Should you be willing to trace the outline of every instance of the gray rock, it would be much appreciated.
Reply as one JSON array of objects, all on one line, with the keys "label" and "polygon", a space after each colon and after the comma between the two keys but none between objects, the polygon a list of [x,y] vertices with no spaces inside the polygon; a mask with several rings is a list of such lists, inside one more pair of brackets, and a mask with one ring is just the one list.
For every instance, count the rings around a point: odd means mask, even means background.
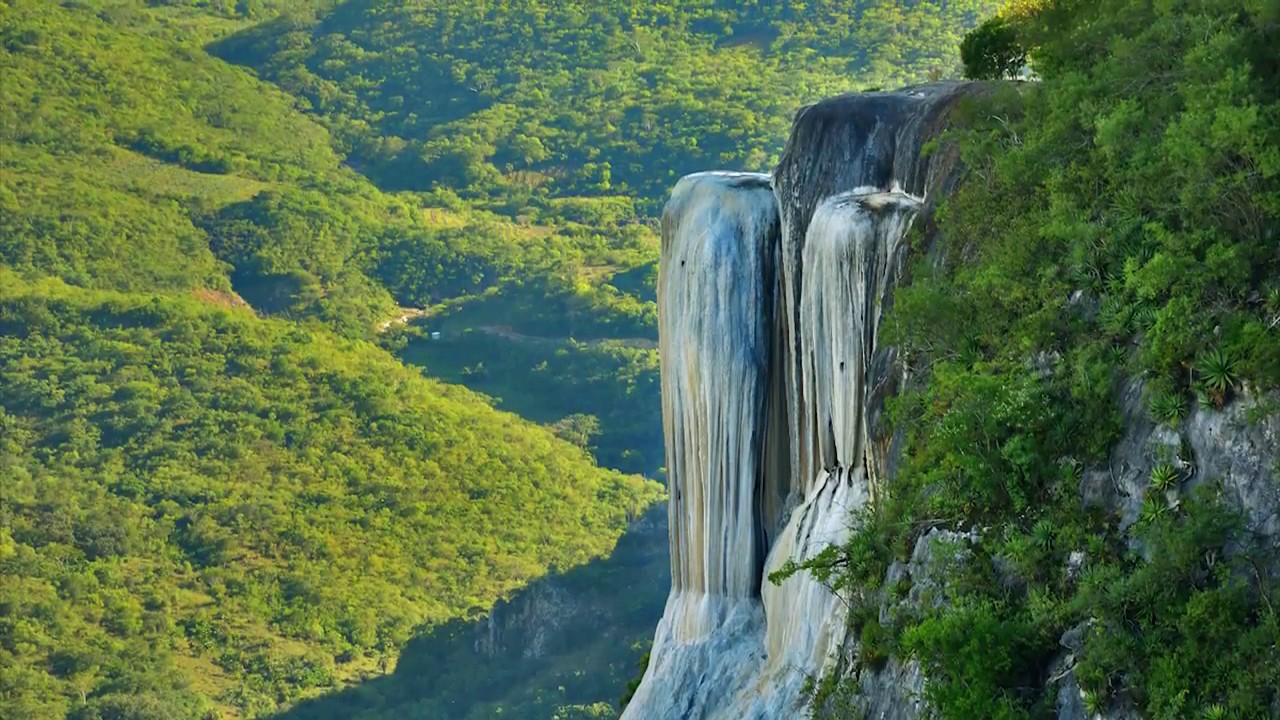
[{"label": "gray rock", "polygon": [[[887,571],[884,586],[886,590],[879,611],[881,623],[887,626],[895,622],[900,614],[912,614],[946,604],[945,581],[973,557],[971,546],[979,539],[978,531],[960,532],[934,528],[917,540],[908,563],[894,562]],[[920,663],[891,657],[881,669],[858,667],[851,661],[846,663],[856,674],[857,691],[851,701],[863,717],[876,720],[911,720],[927,716],[928,707],[924,694],[926,678]],[[894,598],[891,589],[904,579],[911,579],[912,585],[906,597],[899,601]],[[847,658],[856,657],[856,638],[850,638]]]},{"label": "gray rock", "polygon": [[1066,563],[1066,575],[1068,579],[1075,579],[1079,577],[1086,560],[1086,554],[1082,551],[1077,550],[1070,553]]},{"label": "gray rock", "polygon": [[858,679],[859,692],[863,717],[869,720],[913,720],[924,717],[929,709],[924,697],[926,678],[918,662],[912,661],[903,662],[893,657],[880,671],[864,671]]},{"label": "gray rock", "polygon": [[1209,482],[1221,483],[1228,500],[1245,515],[1248,529],[1268,543],[1280,538],[1280,481],[1277,468],[1280,461],[1280,415],[1250,418],[1263,402],[1275,402],[1276,395],[1260,398],[1243,394],[1221,409],[1197,403],[1176,429],[1166,424],[1156,424],[1148,417],[1142,381],[1132,380],[1125,385],[1121,398],[1125,432],[1112,451],[1105,467],[1086,467],[1081,484],[1081,495],[1086,504],[1102,507],[1120,515],[1122,530],[1136,522],[1149,485],[1151,468],[1160,463],[1171,463],[1189,477],[1179,490],[1183,494]]},{"label": "gray rock", "polygon": [[1210,482],[1220,482],[1228,500],[1243,511],[1250,531],[1272,541],[1280,537],[1280,413],[1258,418],[1250,418],[1251,410],[1257,410],[1264,402],[1277,400],[1278,395],[1268,397],[1242,396],[1219,411],[1213,407],[1197,406],[1185,421],[1182,431],[1193,452],[1196,471],[1188,487]]}]

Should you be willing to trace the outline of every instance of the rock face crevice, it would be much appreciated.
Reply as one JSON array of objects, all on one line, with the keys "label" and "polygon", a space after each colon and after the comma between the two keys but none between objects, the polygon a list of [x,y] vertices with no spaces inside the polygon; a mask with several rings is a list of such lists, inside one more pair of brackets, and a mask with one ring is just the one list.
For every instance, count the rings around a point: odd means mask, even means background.
[{"label": "rock face crevice", "polygon": [[906,265],[909,230],[955,177],[953,156],[923,150],[941,131],[948,109],[978,85],[938,84],[892,92],[842,96],[801,110],[775,174],[700,173],[679,181],[664,212],[659,298],[663,407],[670,495],[672,590],[655,637],[648,671],[623,717],[630,719],[792,718],[803,709],[805,681],[826,669],[845,644],[845,609],[837,597],[802,572],[775,586],[767,575],[845,539],[856,512],[872,500],[876,487],[892,474],[891,444],[877,418],[898,382],[892,350],[879,344],[879,324]]}]

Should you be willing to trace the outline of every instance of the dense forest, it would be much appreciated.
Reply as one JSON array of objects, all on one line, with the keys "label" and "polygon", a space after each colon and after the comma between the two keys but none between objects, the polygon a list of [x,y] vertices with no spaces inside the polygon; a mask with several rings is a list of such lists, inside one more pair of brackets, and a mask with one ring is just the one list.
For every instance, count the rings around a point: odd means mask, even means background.
[{"label": "dense forest", "polygon": [[[0,302],[0,373],[6,392],[2,423],[6,480],[6,583],[2,597],[13,645],[4,658],[6,682],[22,701],[12,709],[37,716],[58,712],[61,690],[89,695],[102,686],[114,688],[86,706],[104,713],[121,702],[175,704],[191,710],[168,717],[199,716],[201,695],[231,685],[223,699],[250,712],[267,710],[309,688],[327,686],[352,663],[386,664],[417,626],[481,611],[495,598],[552,567],[571,567],[600,552],[657,493],[638,478],[598,471],[585,454],[463,389],[434,383],[375,348],[194,300],[77,290],[52,281],[30,287],[7,272]],[[193,674],[191,688],[173,681],[175,667]]]},{"label": "dense forest", "polygon": [[[659,485],[626,472],[661,477],[655,318],[656,209],[675,176],[711,166],[764,170],[774,161],[796,106],[839,91],[959,75],[959,38],[1000,4],[995,0],[768,3],[590,3],[283,0],[0,0],[0,551],[0,717],[99,720],[263,717],[340,686],[392,672],[407,640],[484,614],[495,600],[548,571],[568,569],[609,551],[627,523],[660,497]],[[493,687],[488,708],[510,717],[543,716],[556,702],[539,684],[592,666]],[[553,710],[560,717],[612,717],[620,687],[584,705]],[[617,676],[644,652],[628,645],[588,662]],[[397,696],[391,715],[432,699]]]},{"label": "dense forest", "polygon": [[214,51],[233,61],[249,63],[323,115],[361,168],[385,186],[425,189],[444,186],[467,197],[486,198],[515,211],[551,196],[625,194],[656,202],[681,175],[709,167],[769,168],[785,137],[792,112],[806,101],[854,88],[956,75],[956,50],[961,34],[998,4],[982,0],[906,3],[869,0],[802,3],[648,2],[633,0],[547,3],[531,0],[497,4],[418,0],[403,2],[364,0],[345,3],[326,14],[292,14],[216,45]]}]

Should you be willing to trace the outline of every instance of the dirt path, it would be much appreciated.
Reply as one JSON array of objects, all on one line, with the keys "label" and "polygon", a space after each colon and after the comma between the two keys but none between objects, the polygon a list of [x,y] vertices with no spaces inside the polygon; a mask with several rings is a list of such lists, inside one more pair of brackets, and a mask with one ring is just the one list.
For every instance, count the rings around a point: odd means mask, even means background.
[{"label": "dirt path", "polygon": [[[485,334],[521,344],[544,345],[560,345],[572,339],[565,337],[548,337],[528,335],[517,331],[509,325],[481,325],[473,328]],[[381,333],[397,325],[402,325],[431,314],[431,309],[400,307],[396,316],[377,324],[377,332]],[[629,338],[602,338],[577,341],[588,346],[597,346],[609,343],[618,343],[624,346],[641,349],[656,350],[659,344],[652,339],[639,337]]]},{"label": "dirt path", "polygon": [[428,310],[418,308],[404,307],[399,307],[397,316],[381,322],[377,326],[377,332],[381,333],[387,331],[391,326],[405,324],[412,320],[428,314]]}]

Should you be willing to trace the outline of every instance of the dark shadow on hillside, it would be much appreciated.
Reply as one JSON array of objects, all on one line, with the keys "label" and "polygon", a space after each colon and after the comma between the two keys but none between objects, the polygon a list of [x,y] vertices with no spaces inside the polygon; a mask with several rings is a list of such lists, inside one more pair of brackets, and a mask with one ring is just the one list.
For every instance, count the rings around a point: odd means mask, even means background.
[{"label": "dark shadow on hillside", "polygon": [[507,602],[499,603],[488,617],[473,621],[452,621],[406,643],[394,673],[300,704],[275,717],[279,720],[475,720],[499,717],[505,720],[549,720],[561,706],[606,703],[615,708],[628,680],[637,674],[637,663],[649,647],[670,586],[665,503],[651,510],[622,537],[612,555],[532,584]]}]

